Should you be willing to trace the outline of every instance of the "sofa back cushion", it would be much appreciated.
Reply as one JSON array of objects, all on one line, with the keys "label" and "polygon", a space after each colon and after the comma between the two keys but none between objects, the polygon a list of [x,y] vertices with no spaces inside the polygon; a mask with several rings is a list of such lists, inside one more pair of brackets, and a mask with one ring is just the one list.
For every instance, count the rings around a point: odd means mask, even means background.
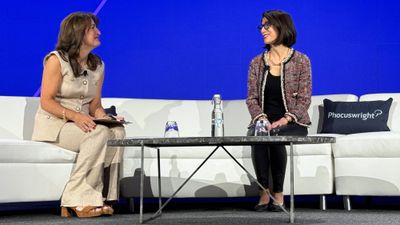
[{"label": "sofa back cushion", "polygon": [[0,138],[5,139],[9,139],[30,140],[32,134],[35,114],[38,108],[39,104],[39,98],[35,97],[28,97],[6,96],[0,96],[0,103],[1,107],[0,114]]},{"label": "sofa back cushion", "polygon": [[[103,98],[103,106],[108,107],[114,104],[117,108],[117,112],[125,117],[127,121],[131,121],[133,123],[126,126],[127,137],[142,136],[163,136],[166,121],[171,120],[177,121],[181,136],[211,136],[211,113],[212,109],[211,100],[171,100],[149,99],[108,98],[107,98]],[[0,111],[0,138],[7,139],[31,140],[35,115],[41,100],[37,97],[0,96],[0,104],[2,108]],[[244,100],[225,100],[223,105],[225,124],[225,135],[234,136],[241,136],[246,134],[248,124],[251,119]]]},{"label": "sofa back cushion", "polygon": [[390,98],[394,98],[392,104],[390,108],[388,121],[387,124],[390,130],[400,132],[400,93],[382,93],[378,94],[368,94],[360,96],[360,101],[369,101],[386,100]]},{"label": "sofa back cushion", "polygon": [[323,101],[325,99],[329,99],[333,101],[354,102],[358,101],[358,97],[356,95],[350,94],[333,94],[329,95],[318,95],[312,96],[311,100],[311,104],[309,109],[308,112],[312,123],[309,129],[309,134],[315,134],[320,133],[322,129],[323,119],[324,118]]},{"label": "sofa back cushion", "polygon": [[[178,125],[180,137],[211,136],[211,113],[212,109],[211,100],[172,100],[150,99],[133,99],[111,98],[103,98],[103,107],[109,107],[114,104],[117,109],[117,113],[124,116],[126,120],[133,123],[125,126],[127,137],[149,136],[162,137],[164,134],[165,123],[168,121],[176,121]],[[251,119],[244,100],[228,100],[223,102],[225,136],[242,136],[246,134],[248,124]]]}]

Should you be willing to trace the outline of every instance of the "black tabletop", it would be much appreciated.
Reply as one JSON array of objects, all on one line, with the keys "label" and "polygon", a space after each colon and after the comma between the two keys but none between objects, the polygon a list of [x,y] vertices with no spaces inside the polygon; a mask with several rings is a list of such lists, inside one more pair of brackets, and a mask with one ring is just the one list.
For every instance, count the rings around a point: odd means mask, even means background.
[{"label": "black tabletop", "polygon": [[121,139],[109,140],[108,143],[109,146],[140,146],[142,145],[150,147],[164,147],[168,146],[172,147],[187,146],[214,146],[218,145],[231,146],[237,145],[238,146],[252,145],[275,144],[280,144],[289,145],[290,143],[295,144],[307,144],[330,143],[335,143],[335,137],[319,136],[226,136],[224,137],[172,137],[168,138],[160,137],[137,137]]}]

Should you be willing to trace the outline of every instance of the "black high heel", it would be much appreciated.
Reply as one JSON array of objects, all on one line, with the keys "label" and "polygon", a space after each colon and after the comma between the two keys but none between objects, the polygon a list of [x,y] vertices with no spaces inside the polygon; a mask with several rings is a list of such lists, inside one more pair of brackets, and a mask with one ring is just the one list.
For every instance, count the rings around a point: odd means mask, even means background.
[{"label": "black high heel", "polygon": [[257,204],[254,208],[255,211],[259,212],[268,211],[269,207],[269,203],[265,203],[267,204]]},{"label": "black high heel", "polygon": [[284,209],[286,209],[286,208],[284,203],[280,204],[279,205],[275,203],[271,203],[270,205],[269,203],[269,211],[274,212],[284,212],[283,208]]}]

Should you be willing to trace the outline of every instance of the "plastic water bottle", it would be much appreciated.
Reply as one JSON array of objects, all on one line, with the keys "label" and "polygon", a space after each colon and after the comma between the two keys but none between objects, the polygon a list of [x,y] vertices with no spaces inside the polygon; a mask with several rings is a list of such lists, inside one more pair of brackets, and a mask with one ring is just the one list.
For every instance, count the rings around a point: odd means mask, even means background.
[{"label": "plastic water bottle", "polygon": [[211,136],[214,137],[223,137],[224,135],[224,123],[222,106],[222,102],[221,97],[219,94],[215,94],[213,97],[212,102],[213,106],[214,106],[211,117]]}]

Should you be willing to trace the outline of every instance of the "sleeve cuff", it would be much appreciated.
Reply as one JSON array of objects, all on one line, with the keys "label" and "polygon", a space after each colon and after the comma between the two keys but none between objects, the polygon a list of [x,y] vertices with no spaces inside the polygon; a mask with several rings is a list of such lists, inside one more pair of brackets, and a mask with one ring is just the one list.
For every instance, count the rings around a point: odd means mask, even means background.
[{"label": "sleeve cuff", "polygon": [[263,116],[267,118],[268,118],[266,114],[264,113],[262,113],[253,118],[252,123],[254,124],[259,118]]},{"label": "sleeve cuff", "polygon": [[298,121],[297,117],[293,114],[289,112],[288,112],[284,114],[285,118],[286,116],[291,117],[292,120],[289,122],[293,122],[297,123]]}]

